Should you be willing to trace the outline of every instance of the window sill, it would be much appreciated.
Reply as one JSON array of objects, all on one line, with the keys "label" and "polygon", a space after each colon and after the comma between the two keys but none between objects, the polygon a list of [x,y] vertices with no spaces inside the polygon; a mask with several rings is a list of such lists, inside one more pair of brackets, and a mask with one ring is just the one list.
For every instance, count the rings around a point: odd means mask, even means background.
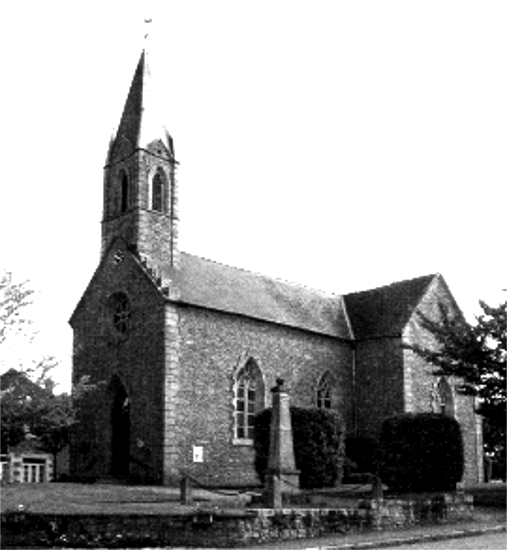
[{"label": "window sill", "polygon": [[232,443],[233,445],[242,446],[253,446],[253,441],[252,439],[242,438],[234,438],[232,439]]}]

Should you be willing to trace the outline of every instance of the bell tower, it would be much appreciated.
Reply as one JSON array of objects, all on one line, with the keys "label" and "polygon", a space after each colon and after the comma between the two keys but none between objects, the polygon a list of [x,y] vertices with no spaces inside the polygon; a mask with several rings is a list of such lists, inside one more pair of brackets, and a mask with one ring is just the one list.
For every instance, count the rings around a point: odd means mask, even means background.
[{"label": "bell tower", "polygon": [[102,230],[102,256],[107,251],[115,239],[122,238],[130,250],[147,261],[149,265],[160,272],[171,267],[178,267],[177,195],[176,172],[177,162],[175,157],[172,137],[160,123],[150,92],[150,74],[146,51],[143,50],[133,78],[118,129],[111,139],[104,170],[104,196]]}]

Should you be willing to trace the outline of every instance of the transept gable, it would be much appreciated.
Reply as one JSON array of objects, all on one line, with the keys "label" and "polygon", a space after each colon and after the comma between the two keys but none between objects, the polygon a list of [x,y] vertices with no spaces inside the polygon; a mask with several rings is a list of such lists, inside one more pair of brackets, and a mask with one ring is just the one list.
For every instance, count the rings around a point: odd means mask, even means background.
[{"label": "transept gable", "polygon": [[373,338],[392,337],[401,337],[404,329],[433,281],[437,275],[429,275],[394,283],[389,285],[365,291],[350,294],[343,296],[355,339],[360,340]]},{"label": "transept gable", "polygon": [[403,334],[404,338],[407,342],[419,338],[421,329],[420,316],[421,314],[431,319],[438,320],[441,314],[440,309],[443,305],[451,315],[459,317],[465,320],[464,316],[445,280],[441,274],[436,274],[427,288],[425,292],[414,309],[404,328]]}]

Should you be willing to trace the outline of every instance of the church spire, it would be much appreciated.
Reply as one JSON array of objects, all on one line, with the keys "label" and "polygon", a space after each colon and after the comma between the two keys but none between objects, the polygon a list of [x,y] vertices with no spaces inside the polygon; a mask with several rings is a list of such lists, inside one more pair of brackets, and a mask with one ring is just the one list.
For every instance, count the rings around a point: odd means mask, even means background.
[{"label": "church spire", "polygon": [[[149,150],[153,142],[160,141],[164,146],[166,155],[174,161],[174,152],[172,139],[165,127],[160,122],[159,115],[151,85],[151,78],[147,50],[143,49],[132,81],[118,129],[109,149],[107,164],[118,162],[127,158],[139,149]],[[155,154],[162,154],[162,149],[155,148]]]}]

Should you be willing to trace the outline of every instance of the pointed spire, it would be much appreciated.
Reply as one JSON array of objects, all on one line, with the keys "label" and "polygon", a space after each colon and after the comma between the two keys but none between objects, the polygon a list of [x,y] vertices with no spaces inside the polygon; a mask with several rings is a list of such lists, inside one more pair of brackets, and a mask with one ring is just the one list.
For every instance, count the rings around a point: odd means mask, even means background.
[{"label": "pointed spire", "polygon": [[111,144],[108,156],[108,163],[119,161],[125,159],[139,149],[147,149],[150,143],[159,140],[164,144],[170,157],[174,158],[172,139],[166,129],[160,124],[159,117],[150,88],[151,77],[147,57],[147,51],[143,50],[138,63],[124,108],[119,127],[114,140]]}]

